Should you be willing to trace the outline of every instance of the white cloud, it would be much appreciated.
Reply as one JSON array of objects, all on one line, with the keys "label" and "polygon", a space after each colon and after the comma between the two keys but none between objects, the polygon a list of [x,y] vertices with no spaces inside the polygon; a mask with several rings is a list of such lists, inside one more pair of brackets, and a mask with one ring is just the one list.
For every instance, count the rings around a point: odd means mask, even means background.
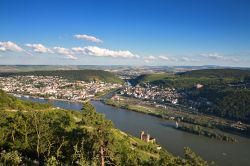
[{"label": "white cloud", "polygon": [[223,59],[223,56],[222,56],[217,53],[201,53],[203,54],[199,54],[203,57],[204,57],[212,59]]},{"label": "white cloud", "polygon": [[20,52],[24,51],[22,48],[13,42],[9,41],[5,42],[0,42],[0,51],[7,51],[16,52]]},{"label": "white cloud", "polygon": [[120,51],[122,50],[117,51],[111,50],[104,48],[100,48],[96,46],[89,46],[85,47],[76,47],[71,49],[74,51],[74,52],[86,55],[89,55],[103,57],[108,57],[108,56],[116,58],[139,58],[139,56],[135,54],[134,54],[127,50],[125,51]]},{"label": "white cloud", "polygon": [[67,54],[66,56],[68,59],[77,60],[78,58],[70,54]]},{"label": "white cloud", "polygon": [[66,48],[60,47],[55,47],[52,49],[56,52],[54,53],[60,54],[66,56],[66,58],[75,60],[78,58],[74,56],[74,52],[71,50]]},{"label": "white cloud", "polygon": [[72,49],[75,53],[86,54],[86,48],[84,47],[73,47]]},{"label": "white cloud", "polygon": [[147,56],[143,57],[144,61],[144,62],[149,63],[155,61],[163,61],[161,60],[172,62],[170,61],[176,62],[182,60],[180,61],[186,60],[190,60],[186,57],[183,57],[180,59],[173,57],[169,57],[162,55],[158,56]]},{"label": "white cloud", "polygon": [[4,47],[0,47],[0,51],[6,51],[6,48]]},{"label": "white cloud", "polygon": [[187,57],[181,57],[181,60],[184,61],[188,62],[192,60],[191,59]]},{"label": "white cloud", "polygon": [[147,56],[149,57],[145,57],[145,59],[151,60],[155,60],[158,59],[154,56]]},{"label": "white cloud", "polygon": [[168,56],[160,55],[162,56],[158,56],[157,59],[158,60],[162,60],[170,62],[182,62],[180,61],[184,62],[182,61],[187,62],[197,62],[198,60],[191,57],[186,56],[180,57],[175,57],[171,56],[167,57]]},{"label": "white cloud", "polygon": [[175,63],[178,62],[198,62],[199,60],[193,58],[193,57],[186,56],[178,57],[168,56],[162,55],[158,55],[160,56],[147,56],[143,57],[144,62],[148,63],[155,62],[166,62],[166,61],[170,63],[175,62]]},{"label": "white cloud", "polygon": [[243,60],[237,57],[238,58],[234,57],[230,57],[225,60],[228,60],[234,62],[239,62],[243,61]]},{"label": "white cloud", "polygon": [[98,43],[102,43],[103,41],[93,36],[82,34],[84,35],[78,34],[73,36],[75,37],[74,38],[78,39],[82,39],[88,41]]},{"label": "white cloud", "polygon": [[171,59],[169,57],[163,56],[159,56],[159,59],[169,61]]},{"label": "white cloud", "polygon": [[145,63],[149,63],[154,61],[158,59],[154,56],[146,56],[144,57],[143,58]]},{"label": "white cloud", "polygon": [[172,61],[177,62],[178,60],[178,58],[174,57],[171,57],[169,58],[171,62]]},{"label": "white cloud", "polygon": [[43,45],[41,44],[26,44],[26,46],[31,48],[34,52],[41,53],[53,53],[53,51],[51,49],[47,48]]},{"label": "white cloud", "polygon": [[239,55],[235,57],[234,55],[238,53],[230,54],[223,54],[223,55],[216,53],[203,53],[201,54],[200,55],[200,56],[211,59],[217,62],[222,62],[222,61],[226,63],[244,63],[245,61],[246,60],[242,59],[243,56],[246,57],[248,56],[248,54],[244,55],[246,54],[242,55]]},{"label": "white cloud", "polygon": [[182,57],[178,59],[177,60],[177,61],[181,61],[190,62],[197,62],[200,60],[196,59],[195,59],[191,57]]}]

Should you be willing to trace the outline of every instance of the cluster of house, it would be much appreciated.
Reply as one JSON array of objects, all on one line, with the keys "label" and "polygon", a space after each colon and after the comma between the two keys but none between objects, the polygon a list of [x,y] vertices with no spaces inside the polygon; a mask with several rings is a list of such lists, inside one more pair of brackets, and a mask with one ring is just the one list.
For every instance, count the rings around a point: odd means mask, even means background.
[{"label": "cluster of house", "polygon": [[244,131],[245,130],[247,130],[247,126],[240,121],[237,122],[232,124],[231,123],[231,127],[236,129]]},{"label": "cluster of house", "polygon": [[75,81],[71,81],[55,76],[15,76],[11,77],[0,77],[0,88],[9,93],[21,94],[44,97],[53,99],[53,98],[57,99],[78,100],[83,100],[89,98],[94,97],[97,93],[104,92],[111,89],[121,87],[121,84],[106,83],[102,82],[95,82]]},{"label": "cluster of house", "polygon": [[178,99],[180,96],[174,88],[164,88],[157,86],[152,86],[148,84],[146,86],[141,87],[143,86],[138,85],[134,87],[132,86],[127,86],[119,93],[122,95],[133,97],[140,99],[146,100],[153,101],[160,103],[169,103],[176,104],[178,103]]},{"label": "cluster of house", "polygon": [[232,82],[232,84],[228,84],[228,86],[238,89],[250,89],[250,83],[246,82],[247,83],[237,83],[233,84]]}]

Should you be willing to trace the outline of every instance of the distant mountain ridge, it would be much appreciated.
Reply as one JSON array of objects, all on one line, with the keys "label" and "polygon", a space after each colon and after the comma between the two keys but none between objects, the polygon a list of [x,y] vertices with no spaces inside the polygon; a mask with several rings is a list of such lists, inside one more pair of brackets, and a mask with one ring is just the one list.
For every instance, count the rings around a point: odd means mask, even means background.
[{"label": "distant mountain ridge", "polygon": [[250,68],[244,67],[236,67],[224,66],[212,65],[192,66],[143,66],[123,65],[0,65],[0,71],[3,72],[23,72],[38,71],[42,71],[63,70],[83,70],[87,69],[96,70],[115,71],[120,70],[132,70],[136,69],[156,71],[169,72],[179,72],[195,70],[212,69],[236,69],[249,70]]}]

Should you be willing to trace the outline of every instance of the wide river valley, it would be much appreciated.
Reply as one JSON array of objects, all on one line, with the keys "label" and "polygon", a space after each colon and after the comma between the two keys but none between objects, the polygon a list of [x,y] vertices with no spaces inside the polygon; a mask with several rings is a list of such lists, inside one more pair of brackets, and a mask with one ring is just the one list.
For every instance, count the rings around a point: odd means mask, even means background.
[{"label": "wide river valley", "polygon": [[[151,136],[156,138],[157,143],[170,152],[175,155],[183,156],[183,147],[190,147],[193,151],[197,153],[206,160],[211,161],[215,161],[216,164],[226,166],[243,166],[250,165],[250,139],[242,137],[235,135],[230,135],[234,137],[239,141],[236,143],[226,142],[192,134],[175,129],[175,122],[166,120],[148,115],[140,113],[127,110],[121,109],[106,105],[99,101],[91,101],[95,107],[97,112],[105,114],[106,118],[110,120],[114,123],[115,127],[138,138],[141,130],[143,130],[151,135]],[[40,98],[26,97],[22,96],[21,99],[25,100],[29,100],[42,103],[46,103],[49,102],[54,105],[54,106],[72,110],[80,111],[82,107],[82,103],[78,103],[63,101],[42,99]]]}]

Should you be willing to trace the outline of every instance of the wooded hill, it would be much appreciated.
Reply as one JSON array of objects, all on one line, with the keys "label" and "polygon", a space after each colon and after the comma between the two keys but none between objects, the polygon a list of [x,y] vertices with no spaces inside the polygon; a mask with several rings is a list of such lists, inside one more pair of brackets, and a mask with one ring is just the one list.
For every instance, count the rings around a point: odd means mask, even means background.
[{"label": "wooded hill", "polygon": [[149,83],[155,85],[160,85],[165,87],[184,88],[189,88],[194,86],[195,84],[200,83],[205,85],[234,83],[241,82],[249,81],[250,75],[250,70],[230,69],[206,69],[202,70],[195,70],[182,73],[173,74],[171,73],[160,73],[148,74],[139,76],[133,80],[132,81],[133,84],[138,84]]},{"label": "wooded hill", "polygon": [[85,69],[87,70],[61,70],[45,71],[41,71],[23,72],[16,72],[12,73],[6,72],[0,73],[0,77],[17,76],[26,76],[30,75],[39,76],[56,76],[71,80],[88,81],[98,81],[114,83],[118,83],[122,84],[123,82],[123,80],[117,77],[117,76],[110,72],[101,70],[91,70]]},{"label": "wooded hill", "polygon": [[250,76],[250,69],[246,70],[238,69],[206,69],[202,70],[195,70],[182,73],[177,74],[182,76],[189,77],[206,77],[223,78],[236,78],[243,79],[248,76]]},{"label": "wooded hill", "polygon": [[[206,69],[204,70],[198,70],[190,71],[182,73],[175,74],[165,73],[159,73],[147,75],[143,75],[138,77],[134,80],[135,84],[142,84],[149,83],[152,85],[157,85],[161,87],[172,87],[176,89],[180,92],[185,92],[187,100],[199,101],[204,99],[212,103],[210,106],[201,104],[198,108],[199,111],[204,113],[211,114],[227,118],[234,120],[239,120],[250,124],[250,89],[245,87],[250,85],[250,70],[230,69]],[[195,85],[199,83],[205,86],[204,87],[196,90]]]},{"label": "wooded hill", "polygon": [[156,150],[157,144],[148,144],[143,141],[122,132],[114,128],[112,122],[105,119],[104,115],[97,113],[92,105],[88,102],[84,103],[82,112],[59,109],[53,108],[52,106],[41,104],[30,104],[33,102],[25,102],[10,96],[1,91],[0,94],[0,165],[79,165],[83,166],[94,165],[118,165],[135,166],[139,165],[148,166],[153,166],[157,165],[161,166],[170,165],[208,165],[208,163],[192,152],[189,148],[185,148],[185,158],[176,157],[164,150]]},{"label": "wooded hill", "polygon": [[7,110],[11,111],[14,110],[25,111],[38,110],[42,110],[52,108],[52,105],[48,104],[42,104],[34,102],[28,101],[24,101],[17,98],[13,96],[11,96],[7,94],[3,91],[0,88],[0,111],[3,110]]}]

